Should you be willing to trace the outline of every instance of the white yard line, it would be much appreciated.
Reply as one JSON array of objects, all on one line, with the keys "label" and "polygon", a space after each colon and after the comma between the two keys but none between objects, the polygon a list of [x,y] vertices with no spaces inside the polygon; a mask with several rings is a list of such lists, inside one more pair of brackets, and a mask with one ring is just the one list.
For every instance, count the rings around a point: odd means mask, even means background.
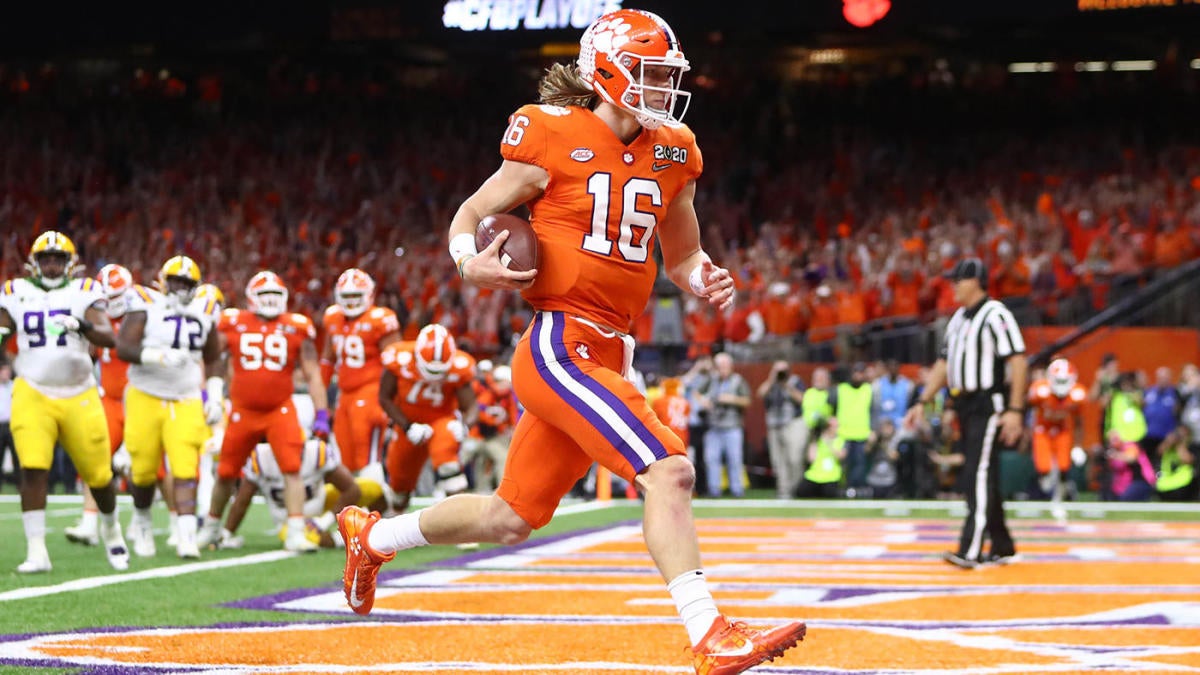
[{"label": "white yard line", "polygon": [[90,590],[98,587],[157,578],[167,578],[211,570],[274,562],[299,555],[288,551],[272,551],[240,557],[162,567],[131,573],[82,578],[55,585],[22,588],[0,593],[0,602],[43,597],[58,594],[84,590]]}]

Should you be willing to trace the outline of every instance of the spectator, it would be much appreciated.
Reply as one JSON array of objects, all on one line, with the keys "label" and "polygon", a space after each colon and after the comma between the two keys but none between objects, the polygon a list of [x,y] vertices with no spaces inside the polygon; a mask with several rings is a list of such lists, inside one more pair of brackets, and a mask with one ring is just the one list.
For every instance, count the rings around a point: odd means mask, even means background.
[{"label": "spectator", "polygon": [[865,380],[866,365],[861,362],[854,364],[849,381],[838,384],[831,399],[834,415],[838,421],[838,434],[845,444],[847,477],[847,496],[852,497],[856,496],[856,491],[866,486],[867,465],[865,451],[867,442],[871,434],[871,417],[873,389]]},{"label": "spectator", "polygon": [[1122,441],[1138,443],[1147,435],[1147,425],[1142,406],[1142,392],[1139,386],[1136,372],[1125,372],[1120,375],[1115,391],[1112,393],[1108,410],[1109,414],[1109,433],[1116,432]]},{"label": "spectator", "polygon": [[900,428],[911,398],[913,387],[912,381],[900,374],[900,363],[895,359],[889,359],[885,362],[886,374],[875,380],[872,401],[872,427],[877,430],[885,419],[891,420],[895,429]]},{"label": "spectator", "polygon": [[836,417],[820,420],[813,429],[807,452],[808,467],[804,475],[799,494],[801,498],[821,498],[832,499],[840,496],[840,485],[844,476],[842,465],[845,458],[845,444],[837,429],[838,423]]},{"label": "spectator", "polygon": [[1117,385],[1120,375],[1119,362],[1115,354],[1110,352],[1102,356],[1101,365],[1096,372],[1089,395],[1090,400],[1095,402],[1102,408],[1101,429],[1101,438],[1107,438],[1111,423],[1111,399],[1117,389]]},{"label": "spectator", "polygon": [[1160,461],[1159,448],[1168,435],[1175,430],[1179,422],[1178,417],[1182,404],[1179,393],[1173,384],[1171,368],[1160,367],[1155,370],[1155,385],[1144,389],[1142,407],[1146,425],[1146,432],[1140,443],[1143,450],[1151,460],[1152,464],[1157,467]]},{"label": "spectator", "polygon": [[1148,456],[1137,442],[1123,439],[1119,431],[1115,428],[1108,438],[1109,446],[1105,453],[1104,457],[1109,466],[1110,479],[1101,496],[1104,501],[1138,502],[1149,501],[1156,484],[1156,476]]},{"label": "spectator", "polygon": [[1194,447],[1188,426],[1180,426],[1167,436],[1160,447],[1161,465],[1157,478],[1156,488],[1161,500],[1169,502],[1192,502],[1197,500],[1197,489],[1200,484],[1195,478],[1195,455],[1191,449]]},{"label": "spectator", "polygon": [[719,353],[713,359],[715,372],[700,400],[700,405],[709,411],[709,424],[704,443],[704,460],[707,477],[707,492],[709,497],[721,497],[722,465],[726,470],[730,495],[739,498],[744,496],[744,410],[750,403],[750,389],[744,378],[734,370],[733,358],[728,353]]},{"label": "spectator", "polygon": [[[802,399],[802,415],[808,436],[813,437],[813,431],[820,422],[828,419],[833,416],[833,408],[830,402],[831,386],[831,378],[829,370],[823,367],[816,367],[813,372],[811,386],[805,390]],[[807,441],[801,445],[807,447]]]},{"label": "spectator", "polygon": [[764,402],[767,447],[772,469],[776,479],[777,499],[788,499],[793,497],[803,474],[805,445],[808,436],[804,418],[801,414],[804,393],[801,378],[791,373],[787,361],[776,361],[767,377],[759,386],[757,394]]},{"label": "spectator", "polygon": [[869,468],[866,480],[869,493],[872,498],[885,499],[892,497],[898,482],[897,462],[899,457],[897,446],[898,442],[895,422],[890,418],[884,418],[878,430],[872,433],[867,452],[867,463]]},{"label": "spectator", "polygon": [[688,427],[688,454],[697,472],[696,489],[698,493],[703,485],[707,487],[705,457],[705,438],[709,427],[710,415],[708,408],[701,405],[703,401],[703,392],[707,390],[714,376],[712,357],[706,355],[697,358],[690,368],[682,377],[683,395],[689,404]]}]

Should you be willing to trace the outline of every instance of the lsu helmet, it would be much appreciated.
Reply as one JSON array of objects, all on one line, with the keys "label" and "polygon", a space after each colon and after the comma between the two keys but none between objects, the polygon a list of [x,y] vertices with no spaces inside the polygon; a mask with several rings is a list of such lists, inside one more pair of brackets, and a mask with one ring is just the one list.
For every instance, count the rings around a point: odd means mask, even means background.
[{"label": "lsu helmet", "polygon": [[265,318],[275,318],[287,311],[288,299],[288,290],[282,279],[276,273],[269,271],[260,271],[253,276],[247,284],[245,291],[248,307],[253,313]]},{"label": "lsu helmet", "polygon": [[226,299],[224,293],[216,285],[209,283],[205,283],[196,288],[195,297],[201,299],[207,302],[210,300],[214,302],[221,308],[226,307]]},{"label": "lsu helmet", "polygon": [[1078,381],[1078,373],[1076,368],[1071,362],[1064,358],[1058,358],[1051,362],[1047,368],[1046,374],[1052,393],[1059,398],[1065,398]]},{"label": "lsu helmet", "polygon": [[[77,249],[72,240],[62,233],[55,231],[47,231],[37,237],[31,247],[28,256],[26,267],[41,286],[47,289],[61,288],[67,284],[78,263]],[[55,255],[64,256],[66,260],[62,273],[58,276],[48,277],[42,271],[39,259],[48,255]]]},{"label": "lsu helmet", "polygon": [[106,312],[111,319],[121,318],[126,312],[128,307],[125,294],[133,285],[132,275],[128,269],[118,264],[108,264],[101,268],[97,276],[107,300]]},{"label": "lsu helmet", "polygon": [[359,316],[372,305],[375,286],[373,279],[365,272],[356,268],[349,268],[339,276],[335,286],[335,301],[342,309],[346,317],[353,318]]},{"label": "lsu helmet", "polygon": [[454,338],[444,326],[435,323],[427,325],[422,328],[416,340],[414,351],[416,366],[422,378],[427,381],[439,381],[445,378],[450,369],[457,350]]},{"label": "lsu helmet", "polygon": [[[199,266],[192,258],[182,255],[176,255],[165,262],[160,269],[157,279],[157,285],[160,292],[182,305],[190,303],[201,280],[201,272]],[[172,290],[168,284],[170,280],[180,281],[184,287]]]},{"label": "lsu helmet", "polygon": [[[690,93],[679,88],[683,73],[691,69],[674,32],[662,18],[650,12],[630,9],[623,9],[600,16],[582,35],[577,63],[580,77],[605,101],[632,113],[644,128],[655,129],[665,123],[679,124],[690,102]],[[672,69],[666,86],[646,85],[645,68],[663,66]],[[660,94],[665,97],[659,108],[646,102],[646,93]]]}]

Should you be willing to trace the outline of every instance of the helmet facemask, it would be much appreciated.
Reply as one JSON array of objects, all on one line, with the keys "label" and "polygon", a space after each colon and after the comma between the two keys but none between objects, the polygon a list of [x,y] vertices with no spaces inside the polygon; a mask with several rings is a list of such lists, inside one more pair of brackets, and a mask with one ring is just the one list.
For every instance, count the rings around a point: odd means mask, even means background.
[{"label": "helmet facemask", "polygon": [[415,364],[422,378],[427,381],[436,382],[443,380],[451,369],[457,350],[454,339],[443,326],[436,324],[430,324],[423,328],[417,338],[414,349]]},{"label": "helmet facemask", "polygon": [[[683,73],[690,68],[680,52],[677,57],[668,56],[662,57],[639,56],[621,52],[614,58],[614,64],[630,82],[617,104],[633,113],[639,124],[648,129],[655,129],[666,123],[679,125],[689,106],[691,94],[679,88]],[[670,68],[670,73],[664,86],[646,84],[646,71],[648,67]],[[663,98],[662,108],[647,105],[648,93],[651,99],[657,98],[656,94],[661,94]]]},{"label": "helmet facemask", "polygon": [[[74,262],[74,256],[64,251],[58,250],[48,250],[32,255],[27,266],[40,285],[47,290],[62,288],[69,282]],[[50,276],[45,273],[44,267],[53,258],[61,263],[56,275]]]},{"label": "helmet facemask", "polygon": [[195,296],[195,292],[198,285],[191,277],[172,275],[164,276],[164,281],[162,292],[166,297],[178,307],[184,307],[191,303]]},{"label": "helmet facemask", "polygon": [[271,289],[256,292],[253,297],[251,302],[254,313],[265,318],[275,318],[287,311],[287,295],[286,291]]}]

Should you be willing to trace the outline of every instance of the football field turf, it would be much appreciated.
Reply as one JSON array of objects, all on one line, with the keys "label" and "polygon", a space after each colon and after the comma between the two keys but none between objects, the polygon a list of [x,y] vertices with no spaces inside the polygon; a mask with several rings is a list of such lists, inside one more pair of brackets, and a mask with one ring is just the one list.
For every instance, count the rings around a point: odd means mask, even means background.
[{"label": "football field turf", "polygon": [[[573,504],[527,544],[510,549],[434,547],[405,552],[384,568],[374,611],[368,618],[351,614],[341,594],[341,551],[298,556],[281,552],[262,507],[255,507],[243,528],[248,543],[240,551],[206,552],[200,561],[181,563],[158,536],[159,556],[149,561],[135,558],[128,573],[112,573],[99,549],[69,545],[61,533],[76,517],[78,506],[63,497],[48,506],[48,542],[55,569],[48,575],[20,576],[13,571],[25,553],[18,506],[10,495],[0,502],[0,627],[0,674],[19,673],[678,673],[692,673],[676,611],[641,542],[637,503]],[[1108,511],[1106,505],[1081,504],[1068,525],[1057,525],[1032,505],[1015,505],[1009,520],[1025,559],[1022,563],[967,572],[948,566],[936,557],[957,539],[960,504],[696,502],[705,565],[719,606],[734,617],[762,625],[802,617],[809,625],[808,639],[785,657],[753,673],[974,673],[1200,672],[1200,521],[1194,508]]]}]

